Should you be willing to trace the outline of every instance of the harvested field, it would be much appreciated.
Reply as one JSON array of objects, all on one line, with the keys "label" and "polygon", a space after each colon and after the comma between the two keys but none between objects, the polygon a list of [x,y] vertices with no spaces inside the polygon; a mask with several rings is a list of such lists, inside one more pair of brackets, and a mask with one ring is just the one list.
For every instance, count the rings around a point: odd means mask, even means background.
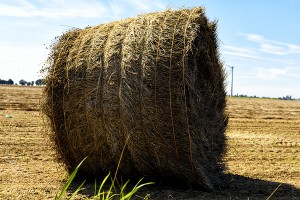
[{"label": "harvested field", "polygon": [[[279,183],[283,183],[275,193],[271,199],[300,199],[300,101],[289,101],[266,99],[228,98],[229,126],[226,134],[228,139],[228,152],[225,158],[227,169],[228,186],[214,193],[209,193],[192,189],[185,190],[181,188],[150,186],[141,191],[140,197],[149,192],[151,199],[248,199],[265,199],[275,190]],[[48,136],[44,129],[43,120],[39,110],[39,100],[42,94],[42,87],[0,86],[0,199],[53,199],[61,184],[62,179],[66,171],[55,159],[55,152],[51,146]],[[81,195],[84,196],[93,195],[93,185],[86,184],[86,188]],[[12,119],[5,116],[11,115]]]}]

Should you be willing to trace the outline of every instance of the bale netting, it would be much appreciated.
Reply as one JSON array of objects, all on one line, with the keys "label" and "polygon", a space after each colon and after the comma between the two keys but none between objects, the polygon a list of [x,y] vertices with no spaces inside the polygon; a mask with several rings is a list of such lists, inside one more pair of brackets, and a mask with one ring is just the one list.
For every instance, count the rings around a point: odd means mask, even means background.
[{"label": "bale netting", "polygon": [[224,70],[219,58],[215,22],[208,21],[201,6],[193,9],[169,10],[162,12],[146,14],[131,18],[87,28],[71,30],[61,36],[53,46],[48,60],[50,65],[46,81],[43,110],[49,120],[53,140],[59,155],[69,171],[74,170],[78,163],[88,157],[80,169],[82,175],[103,177],[117,169],[120,176],[133,179],[147,177],[151,180],[164,180],[179,179],[189,184],[196,184],[206,188],[213,189],[222,182],[221,177],[224,166],[222,159],[225,149],[225,130],[227,125],[226,104],[224,84]]}]

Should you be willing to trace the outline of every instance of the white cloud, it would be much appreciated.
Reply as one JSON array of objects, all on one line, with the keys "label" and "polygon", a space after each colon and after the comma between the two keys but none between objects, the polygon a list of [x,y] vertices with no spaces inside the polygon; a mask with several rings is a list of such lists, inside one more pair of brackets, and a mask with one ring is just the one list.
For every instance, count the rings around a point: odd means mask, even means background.
[{"label": "white cloud", "polygon": [[4,2],[0,2],[0,15],[4,16],[15,17],[41,17],[50,18],[73,17],[80,17],[93,18],[97,17],[106,16],[109,14],[109,10],[98,1],[88,1],[88,3],[84,1],[76,0],[67,0],[63,1],[57,0],[39,1],[39,6],[33,4],[28,1],[24,0],[16,0],[18,1],[13,1],[2,3]]},{"label": "white cloud", "polygon": [[263,36],[255,34],[241,34],[241,35],[246,37],[247,40],[257,43],[260,45],[260,51],[270,54],[280,55],[299,54],[300,54],[300,46],[298,45],[281,42],[272,40],[265,39]]},{"label": "white cloud", "polygon": [[259,57],[253,55],[245,54],[247,53],[238,52],[226,51],[222,51],[222,54],[227,55],[238,57],[240,57],[250,59],[259,59]]},{"label": "white cloud", "polygon": [[282,46],[275,45],[270,43],[262,43],[260,47],[261,47],[261,50],[267,53],[271,54],[282,55],[286,55],[288,53],[286,48],[285,48]]},{"label": "white cloud", "polygon": [[142,0],[144,1],[136,0],[125,0],[127,1],[131,4],[136,8],[141,11],[146,12],[153,11],[153,8],[164,9],[165,9],[166,6],[161,2],[156,0]]},{"label": "white cloud", "polygon": [[260,79],[271,80],[283,78],[284,76],[288,74],[288,68],[268,68],[270,69],[262,68],[256,68],[257,73],[257,77]]},{"label": "white cloud", "polygon": [[[281,63],[287,65],[293,65],[294,63],[294,61],[290,59],[280,59],[276,57],[272,57],[272,58],[261,55],[260,52],[261,50],[253,48],[249,48],[243,47],[243,48],[230,45],[224,45],[221,51],[222,55],[226,55],[232,57],[234,57],[239,60],[263,61],[268,62],[272,62]],[[270,45],[268,48],[267,46],[264,48],[269,49],[271,49]],[[272,47],[275,49],[276,49],[276,47]]]},{"label": "white cloud", "polygon": [[124,18],[121,16],[126,16],[130,17],[135,16],[142,13],[146,13],[156,11],[164,10],[167,7],[159,0],[145,0],[141,1],[135,0],[110,0],[109,3],[109,8],[115,19],[122,18]]},{"label": "white cloud", "polygon": [[257,55],[255,50],[247,48],[236,47],[231,45],[224,45],[221,50],[222,54],[227,55],[239,57],[244,58],[255,59],[259,59],[259,57]]},{"label": "white cloud", "polygon": [[[262,41],[265,39],[261,36],[256,34],[246,34],[245,35],[248,40],[256,42]],[[243,35],[244,35],[244,34],[240,34]]]},{"label": "white cloud", "polygon": [[116,18],[115,14],[126,13],[130,13],[132,10],[140,12],[147,12],[159,9],[159,10],[165,8],[164,4],[157,0],[152,1],[148,0],[143,1],[131,0],[119,0],[109,1],[108,5],[103,4],[101,1],[93,0],[86,1],[82,0],[40,0],[35,5],[28,0],[13,0],[15,1],[3,2],[0,1],[0,16],[19,17],[35,17],[54,18],[73,17],[94,18],[98,18],[102,17],[107,18]]},{"label": "white cloud", "polygon": [[249,49],[250,48],[245,48],[237,47],[229,45],[224,45],[223,48],[227,50],[233,51],[234,52],[238,52],[248,54],[252,54],[252,55],[256,54],[255,50]]}]

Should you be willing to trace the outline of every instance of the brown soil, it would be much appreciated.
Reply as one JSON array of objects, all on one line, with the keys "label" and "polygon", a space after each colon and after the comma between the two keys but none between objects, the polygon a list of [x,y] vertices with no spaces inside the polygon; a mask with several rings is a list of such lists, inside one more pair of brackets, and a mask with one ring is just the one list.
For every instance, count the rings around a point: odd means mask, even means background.
[{"label": "brown soil", "polygon": [[[228,139],[228,150],[225,160],[228,169],[223,177],[228,182],[220,190],[211,192],[198,190],[194,188],[181,188],[179,183],[169,186],[160,186],[156,184],[152,186],[148,186],[141,191],[138,196],[145,197],[146,193],[152,199],[267,199],[275,191],[270,199],[300,199],[300,101],[289,101],[266,99],[232,98],[228,98],[229,126],[226,134]],[[18,86],[0,86],[0,199],[54,199],[55,195],[65,180],[64,176],[66,172],[62,165],[56,161],[54,152],[45,129],[42,116],[39,111],[39,103],[42,93],[42,87]],[[86,184],[79,197],[88,197],[94,194],[93,184]],[[280,183],[280,187],[276,190]]]}]

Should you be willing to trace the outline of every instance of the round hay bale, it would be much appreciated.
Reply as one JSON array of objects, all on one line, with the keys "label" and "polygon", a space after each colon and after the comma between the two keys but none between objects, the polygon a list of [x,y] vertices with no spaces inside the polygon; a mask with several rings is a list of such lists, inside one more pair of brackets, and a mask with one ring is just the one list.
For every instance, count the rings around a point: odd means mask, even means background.
[{"label": "round hay bale", "polygon": [[222,64],[219,59],[216,32],[216,23],[208,21],[201,6],[193,9],[170,10],[142,15],[137,17],[81,29],[72,30],[62,35],[54,45],[48,61],[50,65],[46,81],[43,111],[49,119],[53,139],[58,153],[70,172],[84,157],[89,156],[80,169],[85,176],[104,176],[118,168],[119,175],[132,178],[148,177],[152,180],[180,179],[190,184],[196,183],[206,188],[212,189],[221,182],[220,176],[224,168],[222,157],[225,151],[225,138],[224,134],[227,124],[227,116],[225,112],[226,98],[224,87],[224,72]]}]

